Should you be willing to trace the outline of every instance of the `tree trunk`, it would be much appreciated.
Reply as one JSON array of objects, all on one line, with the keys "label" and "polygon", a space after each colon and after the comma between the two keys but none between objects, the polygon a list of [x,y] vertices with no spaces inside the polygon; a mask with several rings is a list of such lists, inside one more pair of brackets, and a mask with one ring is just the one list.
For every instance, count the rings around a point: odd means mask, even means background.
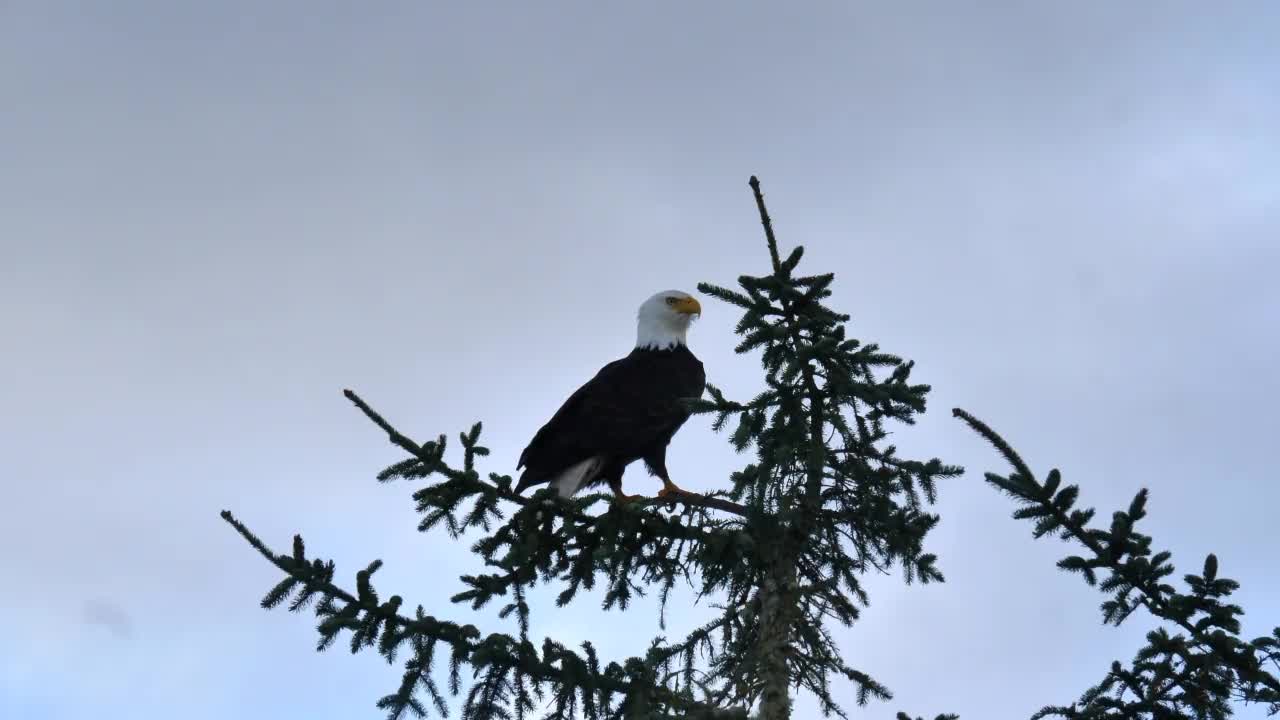
[{"label": "tree trunk", "polygon": [[795,562],[790,552],[778,552],[761,589],[761,636],[759,650],[762,661],[763,688],[760,709],[760,720],[790,720],[791,712],[789,657],[792,649],[792,635],[798,609],[797,585]]}]

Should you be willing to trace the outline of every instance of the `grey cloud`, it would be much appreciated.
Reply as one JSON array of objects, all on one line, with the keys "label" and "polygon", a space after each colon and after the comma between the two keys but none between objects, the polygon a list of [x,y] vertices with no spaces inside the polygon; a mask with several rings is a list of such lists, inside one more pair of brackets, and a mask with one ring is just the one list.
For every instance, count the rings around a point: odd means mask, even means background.
[{"label": "grey cloud", "polygon": [[91,626],[101,626],[118,638],[125,639],[132,637],[134,629],[133,619],[127,611],[111,602],[100,600],[91,600],[84,605],[84,621]]}]

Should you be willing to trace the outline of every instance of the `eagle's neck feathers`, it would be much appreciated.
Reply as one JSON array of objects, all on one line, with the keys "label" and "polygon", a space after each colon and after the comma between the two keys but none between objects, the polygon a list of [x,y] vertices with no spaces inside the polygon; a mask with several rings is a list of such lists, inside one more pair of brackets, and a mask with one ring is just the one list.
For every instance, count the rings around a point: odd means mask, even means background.
[{"label": "eagle's neck feathers", "polygon": [[664,323],[661,318],[652,318],[641,316],[638,323],[636,349],[667,350],[686,344],[687,326],[682,327],[676,326],[672,323]]}]

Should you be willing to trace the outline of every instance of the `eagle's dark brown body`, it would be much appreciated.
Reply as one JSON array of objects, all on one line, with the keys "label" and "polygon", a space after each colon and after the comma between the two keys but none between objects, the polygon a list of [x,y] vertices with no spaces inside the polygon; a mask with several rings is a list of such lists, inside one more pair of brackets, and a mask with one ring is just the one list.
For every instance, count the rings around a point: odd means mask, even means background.
[{"label": "eagle's dark brown body", "polygon": [[[604,366],[593,378],[573,393],[533,438],[521,455],[516,469],[524,468],[515,492],[554,480],[564,496],[584,488],[606,482],[620,492],[621,477],[629,463],[643,459],[650,472],[670,484],[665,462],[666,450],[672,438],[690,416],[680,400],[701,397],[705,384],[704,366],[683,343],[668,349],[635,348],[629,355]],[[566,472],[577,475],[568,480]]]}]

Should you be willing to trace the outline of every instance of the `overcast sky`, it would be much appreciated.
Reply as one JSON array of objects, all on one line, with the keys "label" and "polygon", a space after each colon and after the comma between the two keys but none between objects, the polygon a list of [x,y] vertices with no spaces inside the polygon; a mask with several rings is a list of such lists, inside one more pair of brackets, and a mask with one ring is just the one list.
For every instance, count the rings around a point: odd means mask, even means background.
[{"label": "overcast sky", "polygon": [[[1099,594],[1053,567],[1067,546],[1037,541],[981,476],[1001,460],[948,413],[960,405],[996,426],[1040,472],[1058,465],[1103,517],[1151,487],[1149,531],[1186,572],[1217,551],[1224,575],[1238,579],[1250,638],[1280,623],[1274,455],[1280,360],[1280,140],[1280,6],[1273,3],[577,3],[0,1],[0,456],[0,716],[8,718],[371,718],[400,675],[372,654],[314,653],[314,620],[256,606],[278,575],[217,518],[228,507],[277,548],[302,531],[312,552],[335,559],[345,580],[375,556],[386,560],[379,587],[442,615],[503,632],[510,623],[448,605],[459,575],[480,569],[461,542],[417,533],[409,485],[377,486],[373,473],[401,456],[339,393],[351,386],[404,430],[424,439],[485,420],[490,470],[511,473],[521,447],[571,390],[633,344],[635,307],[652,292],[766,271],[767,258],[746,179],[761,176],[783,245],[805,244],[807,272],[836,271],[834,307],[853,314],[852,334],[917,361],[916,379],[934,385],[927,416],[894,436],[903,453],[961,463],[969,473],[941,488],[942,524],[929,540],[948,582],[908,588],[895,576],[873,580],[872,606],[855,628],[838,632],[847,661],[891,687],[896,699],[867,708],[864,717],[957,712],[966,719],[1026,717],[1046,703],[1069,703],[1116,659],[1129,660],[1152,623],[1138,615],[1121,631],[1100,626]],[[599,595],[560,611],[539,593],[534,635],[596,642],[609,659],[641,652],[658,627],[652,604],[639,604],[624,621],[596,611]],[[757,358],[732,355],[734,309],[710,300],[690,339],[712,382],[744,399],[761,387]],[[668,462],[677,481],[693,489],[719,488],[744,460],[697,418],[675,439]],[[677,606],[671,632],[692,627],[713,611]],[[627,490],[652,494],[659,484],[633,468]],[[835,694],[856,711],[851,686]]]}]

